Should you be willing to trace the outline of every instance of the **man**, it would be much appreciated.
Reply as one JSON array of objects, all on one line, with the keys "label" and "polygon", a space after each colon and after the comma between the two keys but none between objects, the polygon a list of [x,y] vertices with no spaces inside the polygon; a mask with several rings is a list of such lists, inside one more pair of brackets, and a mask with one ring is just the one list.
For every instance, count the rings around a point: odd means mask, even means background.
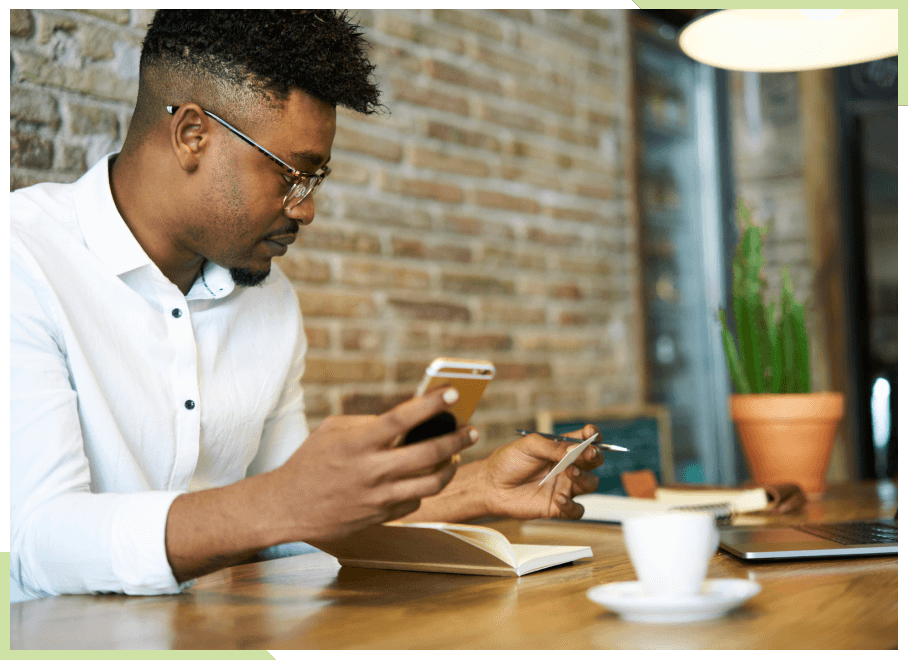
[{"label": "man", "polygon": [[[86,592],[175,593],[197,576],[243,561],[265,548],[292,542],[318,544],[391,519],[459,521],[486,515],[579,518],[583,509],[571,497],[595,489],[596,477],[585,472],[603,461],[595,447],[550,485],[538,487],[539,480],[569,448],[534,435],[518,440],[486,459],[457,468],[455,456],[479,437],[471,426],[409,447],[392,447],[395,437],[452,405],[456,391],[433,391],[375,417],[330,417],[309,434],[305,421],[301,383],[306,341],[294,289],[270,260],[284,253],[301,227],[313,222],[312,190],[328,175],[337,104],[368,114],[380,108],[360,29],[334,10],[228,11],[161,11],[156,14],[143,45],[137,106],[121,152],[105,158],[73,185],[42,184],[12,193],[11,216],[11,576],[27,596]],[[596,430],[590,425],[576,436],[587,438]]]}]

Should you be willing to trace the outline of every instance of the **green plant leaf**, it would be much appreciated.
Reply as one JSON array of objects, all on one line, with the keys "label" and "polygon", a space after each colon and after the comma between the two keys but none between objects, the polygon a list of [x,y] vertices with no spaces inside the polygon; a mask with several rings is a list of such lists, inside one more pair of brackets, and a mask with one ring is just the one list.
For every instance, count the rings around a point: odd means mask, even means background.
[{"label": "green plant leaf", "polygon": [[722,334],[723,346],[733,384],[736,391],[741,394],[749,394],[750,390],[747,380],[744,375],[743,369],[737,349],[734,343],[726,321],[724,310],[720,310],[719,313],[722,326]]},{"label": "green plant leaf", "polygon": [[806,393],[811,392],[811,381],[809,339],[807,334],[804,309],[801,304],[794,302],[792,315],[793,321],[795,373],[799,392]]}]

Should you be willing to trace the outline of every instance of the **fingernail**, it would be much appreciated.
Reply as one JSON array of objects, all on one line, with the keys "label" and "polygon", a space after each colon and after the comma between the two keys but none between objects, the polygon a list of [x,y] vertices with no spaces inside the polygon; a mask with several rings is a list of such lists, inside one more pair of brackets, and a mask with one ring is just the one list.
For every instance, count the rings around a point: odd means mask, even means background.
[{"label": "fingernail", "polygon": [[575,477],[579,476],[580,474],[580,469],[575,466],[571,466],[571,475]]},{"label": "fingernail", "polygon": [[460,454],[454,454],[451,459],[451,463],[455,466],[459,465],[461,463],[462,459]]},{"label": "fingernail", "polygon": [[561,507],[566,506],[568,501],[566,495],[562,494],[564,493],[560,493],[556,495],[556,501]]},{"label": "fingernail", "polygon": [[459,398],[459,394],[458,390],[454,388],[450,388],[444,392],[442,399],[448,404],[452,404],[456,402]]},{"label": "fingernail", "polygon": [[479,432],[475,429],[471,429],[469,433],[469,437],[472,442],[475,443],[479,438]]}]

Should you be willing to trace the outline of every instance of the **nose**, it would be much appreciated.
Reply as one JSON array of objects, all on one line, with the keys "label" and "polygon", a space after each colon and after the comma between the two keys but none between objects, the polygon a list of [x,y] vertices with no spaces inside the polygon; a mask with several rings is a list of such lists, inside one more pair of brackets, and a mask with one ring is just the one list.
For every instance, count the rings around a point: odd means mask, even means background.
[{"label": "nose", "polygon": [[295,221],[300,225],[304,226],[309,224],[313,221],[315,212],[313,194],[311,193],[298,204],[289,210],[284,210],[285,216]]}]

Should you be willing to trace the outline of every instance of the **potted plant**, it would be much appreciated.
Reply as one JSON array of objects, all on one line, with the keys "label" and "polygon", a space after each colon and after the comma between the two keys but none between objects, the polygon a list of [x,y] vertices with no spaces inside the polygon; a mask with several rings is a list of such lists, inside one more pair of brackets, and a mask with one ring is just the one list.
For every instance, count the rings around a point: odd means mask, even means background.
[{"label": "potted plant", "polygon": [[797,483],[808,494],[820,494],[826,490],[825,477],[837,426],[844,413],[844,396],[840,393],[811,391],[810,356],[809,337],[806,330],[804,305],[795,300],[791,279],[786,269],[782,271],[782,285],[778,308],[774,300],[767,305],[768,283],[760,276],[764,265],[763,242],[768,230],[753,223],[749,210],[739,201],[738,214],[742,232],[733,261],[733,309],[738,342],[736,347],[723,310],[719,311],[724,349],[735,392],[730,398],[730,413],[738,433],[752,477],[760,484]]}]

